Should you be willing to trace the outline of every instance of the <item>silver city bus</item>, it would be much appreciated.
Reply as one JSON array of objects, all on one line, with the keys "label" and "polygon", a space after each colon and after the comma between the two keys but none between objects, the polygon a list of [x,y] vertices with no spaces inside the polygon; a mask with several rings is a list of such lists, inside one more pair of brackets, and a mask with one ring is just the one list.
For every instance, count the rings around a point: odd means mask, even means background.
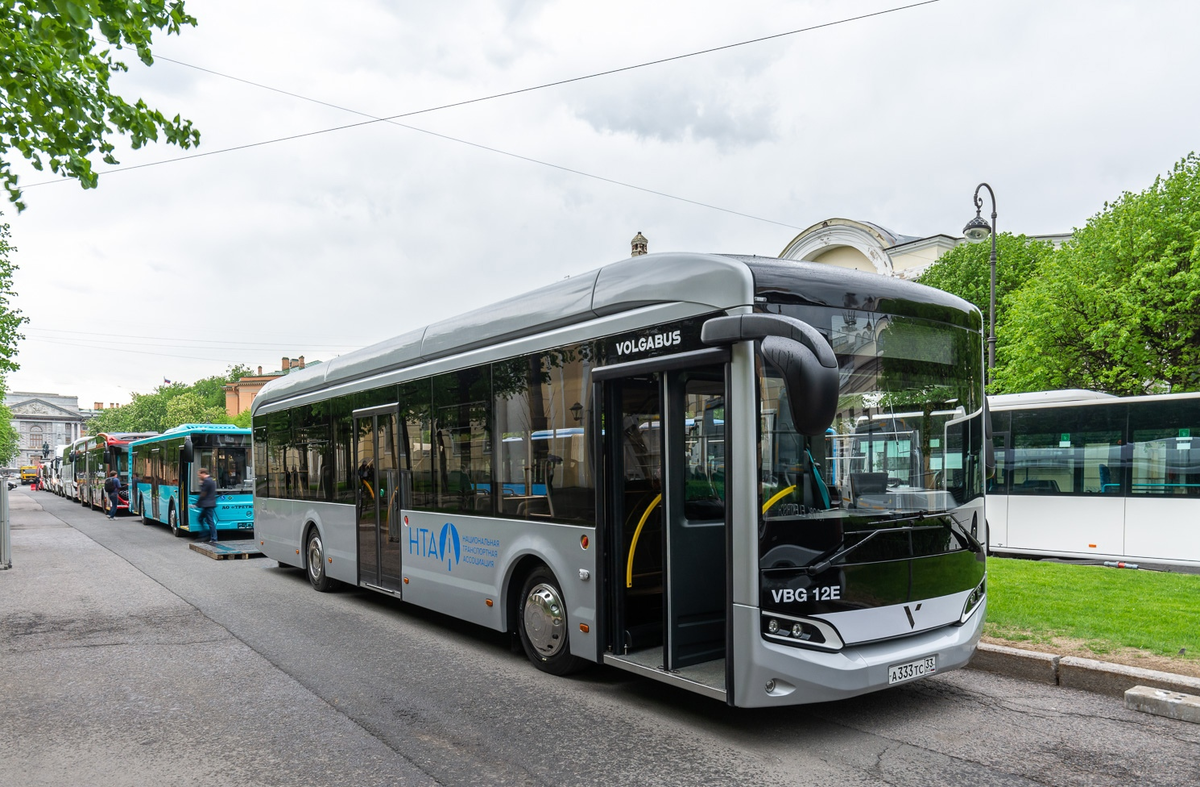
[{"label": "silver city bus", "polygon": [[[255,536],[267,557],[304,569],[316,590],[342,581],[517,636],[534,665],[559,675],[600,662],[744,707],[807,703],[849,697],[966,665],[980,636],[985,605],[984,449],[981,315],[963,300],[916,284],[828,266],[753,257],[657,253],[629,259],[289,374],[266,385],[253,403],[256,497]],[[902,479],[837,454],[862,418],[903,412],[910,439],[939,450],[915,451]]]}]

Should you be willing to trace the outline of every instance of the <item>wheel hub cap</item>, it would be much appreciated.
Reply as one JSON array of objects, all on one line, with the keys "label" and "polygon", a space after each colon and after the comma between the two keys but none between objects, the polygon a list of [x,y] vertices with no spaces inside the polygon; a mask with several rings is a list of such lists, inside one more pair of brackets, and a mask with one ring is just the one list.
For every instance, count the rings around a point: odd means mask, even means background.
[{"label": "wheel hub cap", "polygon": [[524,624],[526,633],[534,649],[544,657],[552,657],[560,651],[564,643],[564,623],[563,604],[555,588],[545,584],[539,584],[532,589],[526,600],[524,615]]}]

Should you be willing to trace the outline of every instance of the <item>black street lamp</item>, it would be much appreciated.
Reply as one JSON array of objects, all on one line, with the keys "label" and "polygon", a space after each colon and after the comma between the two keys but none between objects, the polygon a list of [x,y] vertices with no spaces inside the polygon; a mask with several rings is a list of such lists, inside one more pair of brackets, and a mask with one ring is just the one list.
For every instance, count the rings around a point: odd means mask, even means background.
[{"label": "black street lamp", "polygon": [[[994,192],[988,183],[981,183],[976,189],[973,197],[977,213],[975,218],[971,219],[964,228],[964,236],[972,243],[980,242],[991,235],[990,271],[989,332],[987,341],[988,349],[987,366],[989,384],[995,357],[996,265],[997,264],[996,227],[997,212]],[[981,188],[987,188],[992,202],[991,225],[980,215],[983,204],[980,194]]]}]

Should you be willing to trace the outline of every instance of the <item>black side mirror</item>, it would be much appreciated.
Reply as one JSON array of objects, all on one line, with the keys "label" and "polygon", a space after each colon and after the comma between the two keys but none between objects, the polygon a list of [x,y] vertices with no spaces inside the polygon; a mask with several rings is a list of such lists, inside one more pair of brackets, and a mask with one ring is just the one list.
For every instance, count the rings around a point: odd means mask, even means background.
[{"label": "black side mirror", "polygon": [[181,448],[180,457],[183,462],[191,463],[194,459],[194,448],[192,440],[190,436],[187,436]]},{"label": "black side mirror", "polygon": [[837,411],[840,376],[836,356],[826,340],[815,328],[800,320],[782,315],[764,314],[750,314],[713,318],[703,324],[701,334],[702,343],[713,345],[731,344],[740,341],[761,339],[762,355],[783,375],[794,424],[798,432],[807,436],[821,436],[831,426]]}]

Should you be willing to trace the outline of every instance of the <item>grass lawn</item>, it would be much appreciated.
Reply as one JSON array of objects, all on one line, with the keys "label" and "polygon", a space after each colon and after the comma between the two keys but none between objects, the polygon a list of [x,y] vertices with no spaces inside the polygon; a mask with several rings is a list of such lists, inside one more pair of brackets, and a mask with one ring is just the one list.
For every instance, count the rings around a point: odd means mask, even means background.
[{"label": "grass lawn", "polygon": [[988,558],[988,605],[985,637],[1033,649],[1066,640],[1102,659],[1107,655],[1131,649],[1156,656],[1185,660],[1191,666],[1200,666],[1200,574],[1183,574],[1013,559]]}]

